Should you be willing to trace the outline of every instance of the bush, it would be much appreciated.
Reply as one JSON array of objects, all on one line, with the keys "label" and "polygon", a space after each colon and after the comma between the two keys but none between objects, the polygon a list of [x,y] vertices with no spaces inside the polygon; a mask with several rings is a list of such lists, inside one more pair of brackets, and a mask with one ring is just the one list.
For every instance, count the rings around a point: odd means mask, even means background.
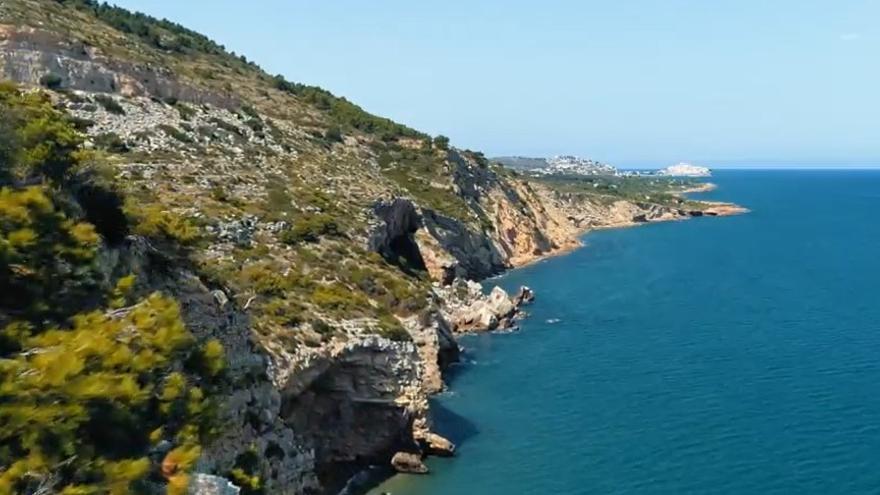
[{"label": "bush", "polygon": [[337,127],[331,127],[325,132],[324,137],[327,141],[332,142],[342,142],[343,138],[341,130]]},{"label": "bush", "polygon": [[[185,477],[198,455],[198,433],[205,410],[204,394],[179,373],[165,374],[172,360],[191,345],[192,339],[182,322],[177,305],[169,299],[155,293],[117,320],[98,312],[83,313],[72,317],[73,327],[68,329],[54,328],[30,337],[20,324],[15,330],[23,351],[6,359],[0,375],[4,387],[0,393],[0,443],[6,447],[0,451],[0,463],[6,468],[0,475],[0,493],[26,493],[32,481],[53,477],[59,493],[130,493],[133,483],[145,478],[150,470],[150,463],[145,455],[151,443],[170,437],[177,446],[162,461],[162,472],[170,480],[177,475]],[[163,388],[156,404],[153,388]],[[56,469],[63,461],[65,469]],[[3,333],[11,334],[9,325]]]},{"label": "bush", "polygon": [[190,120],[197,112],[191,107],[183,103],[178,102],[174,105],[176,110],[178,111],[179,115],[182,120]]},{"label": "bush", "polygon": [[22,314],[32,319],[56,318],[78,304],[96,289],[98,273],[94,264],[100,238],[91,224],[74,222],[58,209],[50,198],[48,189],[41,186],[33,186],[22,190],[0,188],[0,314]]},{"label": "bush", "polygon": [[335,311],[349,313],[369,307],[369,303],[363,294],[353,291],[342,285],[337,282],[325,285],[318,285],[313,291],[309,301],[324,310]]},{"label": "bush", "polygon": [[228,132],[239,136],[243,136],[244,134],[240,128],[236,126],[221,119],[215,117],[210,119],[210,122],[214,123],[217,127],[224,130]]},{"label": "bush", "polygon": [[253,131],[258,134],[262,133],[264,129],[263,123],[260,119],[252,118],[245,121],[245,125]]},{"label": "bush", "polygon": [[340,230],[338,224],[332,216],[325,214],[308,214],[295,220],[293,224],[289,229],[284,231],[281,236],[282,242],[292,245],[298,244],[304,242],[318,242],[322,236],[336,236],[340,235]]},{"label": "bush", "polygon": [[194,369],[203,376],[210,377],[215,377],[223,371],[226,365],[224,348],[221,342],[216,339],[210,339],[197,351],[193,353],[191,360]]},{"label": "bush", "polygon": [[189,144],[193,143],[193,139],[187,134],[183,132],[179,129],[173,126],[165,124],[161,124],[157,127],[161,130],[167,135],[183,143]]},{"label": "bush", "polygon": [[0,84],[0,114],[3,122],[0,127],[0,156],[3,160],[0,165],[0,179],[4,181],[15,179],[26,182],[32,179],[47,178],[58,185],[65,182],[79,163],[76,153],[83,141],[82,137],[70,121],[54,108],[47,94],[40,92],[21,93],[14,85]]},{"label": "bush", "polygon": [[113,98],[109,96],[105,95],[95,95],[94,100],[106,110],[110,113],[124,116],[125,112],[122,106]]},{"label": "bush", "polygon": [[120,138],[117,134],[108,132],[96,136],[92,139],[97,147],[113,153],[125,153],[130,151],[128,144]]},{"label": "bush", "polygon": [[390,315],[382,315],[379,319],[379,335],[380,335],[393,341],[404,342],[412,340],[412,338],[408,331],[403,327],[397,319]]},{"label": "bush", "polygon": [[184,246],[195,244],[202,236],[198,228],[187,219],[166,210],[160,205],[150,205],[146,207],[138,207],[129,202],[125,207],[127,214],[133,218],[134,232],[147,237],[162,238],[175,241]]},{"label": "bush", "polygon": [[448,150],[450,141],[448,137],[441,135],[439,135],[434,138],[433,143],[436,148],[442,150]]},{"label": "bush", "polygon": [[50,73],[43,76],[39,79],[39,84],[42,86],[53,90],[61,88],[63,81],[61,77],[55,74]]}]

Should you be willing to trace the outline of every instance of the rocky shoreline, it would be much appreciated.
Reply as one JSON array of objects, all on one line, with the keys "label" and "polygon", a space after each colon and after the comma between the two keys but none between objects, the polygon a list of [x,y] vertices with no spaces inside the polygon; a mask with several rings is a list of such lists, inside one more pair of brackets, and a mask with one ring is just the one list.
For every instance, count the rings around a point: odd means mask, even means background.
[{"label": "rocky shoreline", "polygon": [[[481,282],[457,279],[449,287],[435,284],[434,292],[442,301],[442,313],[452,327],[454,336],[494,331],[508,331],[516,329],[516,322],[528,316],[522,309],[535,300],[536,294],[528,287],[523,285],[513,297],[497,285],[487,294]],[[584,246],[580,238],[592,230],[598,230],[633,227],[649,223],[684,220],[701,216],[728,216],[746,213],[750,210],[734,204],[718,202],[702,202],[709,205],[704,210],[676,211],[664,211],[659,214],[653,214],[649,211],[628,220],[611,221],[578,230],[577,243],[512,265],[510,269],[519,268],[546,259],[562,255]],[[426,474],[430,471],[423,461],[424,457],[433,455],[452,456],[455,452],[455,444],[435,433],[428,433],[434,441],[440,443],[444,447],[439,449],[425,449],[422,456],[409,452],[396,452],[392,458],[390,469],[376,471],[377,465],[355,475],[338,495],[357,495],[365,493],[378,482],[382,481],[395,473]],[[705,192],[716,188],[716,184],[706,184],[682,192]],[[443,369],[439,369],[441,381]]]}]

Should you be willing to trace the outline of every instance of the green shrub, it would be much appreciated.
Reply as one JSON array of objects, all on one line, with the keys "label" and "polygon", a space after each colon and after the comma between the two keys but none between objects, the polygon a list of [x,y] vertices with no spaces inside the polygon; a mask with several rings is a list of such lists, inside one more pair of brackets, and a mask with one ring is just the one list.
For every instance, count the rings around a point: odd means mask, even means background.
[{"label": "green shrub", "polygon": [[165,124],[161,124],[157,127],[161,130],[166,134],[183,143],[190,144],[194,142],[191,137],[176,127]]},{"label": "green shrub", "polygon": [[442,150],[448,150],[450,141],[448,137],[442,135],[438,135],[433,139],[433,143],[436,148]]},{"label": "green shrub", "polygon": [[202,345],[198,351],[194,352],[190,360],[191,364],[195,370],[203,376],[208,377],[215,377],[223,371],[226,365],[225,358],[225,351],[221,342],[216,339],[210,339]]},{"label": "green shrub", "polygon": [[209,120],[219,128],[238,136],[242,136],[244,135],[241,129],[234,125],[219,118],[214,117]]},{"label": "green shrub", "polygon": [[74,222],[58,209],[50,197],[48,189],[41,186],[34,186],[21,190],[0,188],[0,314],[23,314],[33,319],[56,318],[78,304],[96,288],[98,272],[94,263],[100,238],[91,224]]},{"label": "green shrub", "polygon": [[[168,476],[185,476],[198,456],[198,432],[206,406],[203,392],[178,373],[165,374],[170,362],[191,345],[192,339],[181,321],[178,307],[172,300],[156,294],[143,301],[119,319],[111,319],[99,312],[84,313],[72,317],[73,327],[68,329],[53,329],[19,340],[24,351],[8,359],[0,370],[0,421],[4,426],[0,431],[0,463],[5,467],[0,476],[0,493],[24,493],[31,480],[55,476],[59,493],[130,493],[131,484],[149,475],[150,463],[145,455],[152,442],[170,438],[176,446],[161,463],[174,468]],[[14,328],[6,327],[4,334],[28,335],[20,324]],[[152,388],[162,389],[157,405]],[[64,461],[65,470],[56,469]]]},{"label": "green shrub", "polygon": [[253,119],[259,120],[260,116],[258,112],[250,105],[242,105],[241,109],[241,113]]},{"label": "green shrub", "polygon": [[44,87],[50,89],[54,90],[59,89],[62,85],[63,81],[61,77],[52,73],[50,73],[43,76],[39,79],[39,84]]},{"label": "green shrub", "polygon": [[332,142],[342,142],[343,138],[342,133],[339,127],[334,126],[326,130],[324,137],[327,141]]},{"label": "green shrub", "polygon": [[174,106],[182,120],[191,120],[195,116],[196,112],[193,108],[181,102],[177,102]]},{"label": "green shrub", "polygon": [[101,94],[95,96],[94,100],[106,110],[110,113],[120,115],[126,114],[123,108],[115,99],[111,97],[106,95]]},{"label": "green shrub", "polygon": [[390,315],[382,315],[379,319],[379,335],[380,335],[393,341],[403,342],[412,340],[411,335],[407,331],[400,323],[397,319]]},{"label": "green shrub", "polygon": [[351,290],[337,282],[324,285],[318,285],[313,291],[309,301],[324,310],[345,313],[351,313],[369,307],[369,303],[363,294]]},{"label": "green shrub", "polygon": [[256,133],[259,134],[263,132],[264,128],[263,122],[261,120],[254,118],[245,121],[245,125],[251,129]]},{"label": "green shrub", "polygon": [[175,241],[181,245],[186,246],[191,245],[201,239],[201,234],[198,228],[187,219],[164,209],[161,205],[149,205],[145,207],[139,207],[130,202],[125,205],[126,212],[133,220],[134,232],[147,237],[162,238]]},{"label": "green shrub", "polygon": [[124,153],[129,151],[130,149],[127,143],[121,139],[121,137],[116,134],[107,132],[96,136],[92,139],[97,147],[114,153]]},{"label": "green shrub", "polygon": [[338,224],[332,216],[325,214],[307,214],[294,221],[292,226],[281,234],[281,239],[284,243],[293,245],[304,242],[318,242],[322,236],[337,236],[341,234]]},{"label": "green shrub", "polygon": [[68,119],[77,131],[84,132],[88,130],[88,129],[95,125],[94,121],[90,119],[72,116]]}]

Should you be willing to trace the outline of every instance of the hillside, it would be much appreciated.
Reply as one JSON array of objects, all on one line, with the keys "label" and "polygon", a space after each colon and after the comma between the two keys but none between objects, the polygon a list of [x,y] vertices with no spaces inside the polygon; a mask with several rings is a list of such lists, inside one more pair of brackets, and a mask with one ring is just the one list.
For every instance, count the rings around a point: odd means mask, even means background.
[{"label": "hillside", "polygon": [[518,307],[532,296],[485,295],[471,282],[579,245],[577,235],[587,228],[719,213],[718,206],[668,195],[669,183],[641,184],[640,197],[568,181],[557,183],[529,180],[488,161],[481,153],[452,148],[447,141],[368,113],[343,98],[269,74],[211,40],[175,24],[82,0],[7,0],[0,4],[0,77],[13,82],[0,87],[0,270],[5,275],[0,284],[0,424],[0,493],[186,493],[226,477],[248,493],[332,493],[369,463],[419,471],[421,455],[451,453],[449,442],[430,431],[427,396],[442,389],[441,369],[458,357],[455,333],[512,325]]}]

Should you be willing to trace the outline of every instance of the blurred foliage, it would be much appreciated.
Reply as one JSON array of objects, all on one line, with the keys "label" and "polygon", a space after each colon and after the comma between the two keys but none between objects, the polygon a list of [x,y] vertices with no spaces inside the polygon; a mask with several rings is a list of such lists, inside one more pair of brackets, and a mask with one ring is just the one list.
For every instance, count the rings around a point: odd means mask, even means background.
[{"label": "blurred foliage", "polygon": [[[99,252],[125,231],[125,218],[120,219],[122,201],[92,156],[79,149],[82,139],[69,120],[40,92],[24,93],[4,83],[0,87],[0,175],[0,438],[0,494],[15,493],[114,494],[143,493],[148,483],[168,486],[168,493],[185,493],[189,473],[200,453],[200,441],[216,427],[216,406],[211,397],[216,377],[224,368],[224,350],[219,341],[209,341],[199,349],[184,325],[176,301],[158,293],[137,299],[134,275],[107,281],[98,263]],[[190,237],[190,227],[155,213],[143,228],[174,239]],[[180,362],[199,362],[195,373],[175,372]]]}]

